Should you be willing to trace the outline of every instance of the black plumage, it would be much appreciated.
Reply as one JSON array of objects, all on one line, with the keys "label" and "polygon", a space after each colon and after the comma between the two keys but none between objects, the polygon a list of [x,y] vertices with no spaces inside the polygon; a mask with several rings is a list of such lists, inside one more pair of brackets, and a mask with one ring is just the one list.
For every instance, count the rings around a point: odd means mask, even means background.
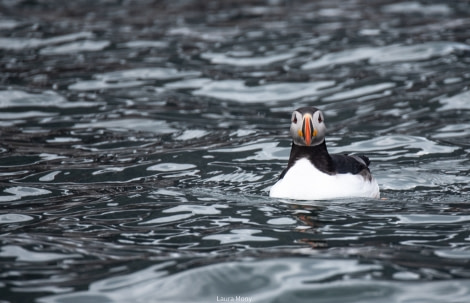
[{"label": "black plumage", "polygon": [[361,174],[365,178],[371,180],[371,175],[369,169],[370,160],[366,156],[360,155],[335,154],[331,155],[328,153],[325,141],[324,140],[321,144],[313,146],[302,146],[292,143],[292,146],[289,161],[286,169],[281,174],[280,179],[282,179],[288,170],[294,165],[296,161],[302,158],[306,158],[319,170],[329,175],[350,173],[353,174]]}]

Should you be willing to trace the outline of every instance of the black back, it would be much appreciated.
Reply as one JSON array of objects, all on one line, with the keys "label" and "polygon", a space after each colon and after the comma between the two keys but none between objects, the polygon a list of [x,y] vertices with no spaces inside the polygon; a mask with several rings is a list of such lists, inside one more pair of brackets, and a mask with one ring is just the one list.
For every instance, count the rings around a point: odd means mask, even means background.
[{"label": "black back", "polygon": [[350,173],[353,174],[359,174],[370,178],[370,172],[368,168],[370,161],[367,157],[362,155],[358,156],[354,155],[353,156],[336,154],[330,155],[327,150],[325,140],[321,144],[314,146],[300,146],[292,143],[292,146],[289,161],[286,169],[281,174],[280,179],[282,179],[288,170],[294,165],[296,161],[302,158],[307,158],[316,168],[329,175]]},{"label": "black back", "polygon": [[363,169],[367,169],[370,162],[367,157],[362,155],[358,156],[351,156],[344,154],[345,155],[335,154],[330,156],[335,164],[336,173],[347,173],[356,174],[360,173]]}]

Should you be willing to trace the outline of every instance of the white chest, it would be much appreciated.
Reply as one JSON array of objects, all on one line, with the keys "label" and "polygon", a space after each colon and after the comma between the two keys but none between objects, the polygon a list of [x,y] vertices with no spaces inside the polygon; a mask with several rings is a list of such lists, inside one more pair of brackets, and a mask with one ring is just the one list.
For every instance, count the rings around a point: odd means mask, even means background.
[{"label": "white chest", "polygon": [[300,200],[322,200],[338,198],[359,197],[379,198],[379,188],[377,183],[374,178],[370,181],[365,179],[361,175],[345,174],[328,175],[320,171],[313,166],[308,159],[300,159],[290,168],[283,178],[278,181],[270,190],[270,197],[279,198],[284,198]]}]

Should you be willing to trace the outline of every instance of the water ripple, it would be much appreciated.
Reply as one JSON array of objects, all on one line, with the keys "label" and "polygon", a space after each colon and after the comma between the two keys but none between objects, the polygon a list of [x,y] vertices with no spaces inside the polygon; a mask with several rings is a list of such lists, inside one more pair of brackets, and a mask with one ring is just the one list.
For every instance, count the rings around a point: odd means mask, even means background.
[{"label": "water ripple", "polygon": [[10,50],[21,50],[31,48],[37,48],[49,45],[61,43],[66,43],[74,40],[92,38],[94,35],[90,32],[79,32],[77,33],[67,34],[44,39],[33,38],[29,37],[25,38],[18,38],[0,37],[0,48]]},{"label": "water ripple", "polygon": [[395,159],[401,157],[419,157],[424,155],[437,154],[450,154],[458,150],[460,147],[443,145],[423,137],[404,135],[391,135],[387,136],[382,136],[372,139],[352,143],[341,147],[343,151],[366,152],[375,152],[379,153],[382,160],[386,160]]},{"label": "water ripple", "polygon": [[2,246],[2,250],[0,253],[0,257],[13,257],[16,261],[31,262],[46,262],[64,259],[76,258],[80,258],[83,256],[76,254],[69,254],[47,253],[43,252],[43,253],[28,251],[21,247],[17,246],[7,246]]},{"label": "water ripple", "polygon": [[389,63],[428,60],[434,57],[443,56],[450,54],[457,51],[470,51],[470,46],[466,44],[442,41],[443,42],[432,42],[413,45],[393,45],[382,47],[366,47],[346,50],[334,53],[327,54],[316,60],[307,63],[302,66],[302,69],[313,69],[320,68],[331,65],[346,64],[367,60],[371,64]]},{"label": "water ripple", "polygon": [[220,244],[228,244],[242,242],[240,243],[253,242],[273,241],[277,240],[276,238],[254,235],[262,232],[261,230],[251,229],[234,229],[228,234],[216,234],[203,237],[203,240],[215,240],[220,242]]},{"label": "water ripple", "polygon": [[100,51],[109,46],[111,42],[107,41],[97,41],[83,40],[85,41],[74,42],[65,44],[58,46],[52,46],[41,49],[40,54],[47,55],[67,55],[71,53],[87,52],[96,51]]},{"label": "water ripple", "polygon": [[0,215],[0,224],[9,224],[22,222],[26,222],[34,219],[32,216],[19,214],[9,213],[11,214],[4,214]]},{"label": "water ripple", "polygon": [[149,80],[155,80],[166,81],[184,78],[187,77],[200,75],[200,72],[194,71],[182,71],[171,68],[140,68],[138,69],[134,69],[111,72],[102,74],[98,74],[93,77],[98,80],[90,80],[80,81],[69,86],[69,90],[84,91],[88,91],[104,89],[109,89],[126,88],[144,85]]},{"label": "water ripple", "polygon": [[268,65],[277,62],[286,60],[295,57],[296,53],[287,53],[268,55],[270,54],[265,54],[259,57],[253,57],[251,53],[245,54],[248,56],[231,56],[230,54],[220,53],[204,53],[200,56],[203,58],[209,60],[214,64],[224,64],[238,66],[248,66],[246,67]]},{"label": "water ripple", "polygon": [[[133,298],[131,294],[137,292],[141,294],[139,303],[150,299],[162,302],[178,302],[190,300],[194,302],[210,302],[220,300],[229,300],[237,298],[254,302],[282,302],[288,300],[298,302],[307,302],[314,296],[318,302],[336,302],[340,301],[357,302],[405,302],[410,299],[428,302],[445,302],[450,294],[462,303],[470,293],[470,284],[467,280],[453,281],[443,281],[416,283],[403,282],[404,272],[395,273],[396,281],[374,281],[370,279],[380,270],[380,266],[369,264],[361,264],[356,261],[311,259],[292,259],[261,260],[257,262],[239,262],[211,265],[187,271],[177,275],[165,276],[164,264],[140,271],[138,279],[133,278],[134,274],[125,276],[118,280],[112,279],[96,282],[87,291],[64,295],[58,295],[42,298],[39,302],[68,302],[74,300],[91,299],[109,302],[117,302]],[[343,276],[344,279],[336,280],[335,276]],[[408,273],[406,277],[414,276],[414,273]]]},{"label": "water ripple", "polygon": [[194,95],[201,96],[205,96],[225,100],[230,100],[245,103],[258,103],[282,101],[286,101],[299,98],[318,95],[320,90],[334,85],[334,81],[324,81],[304,83],[286,83],[268,84],[256,86],[247,86],[243,81],[235,80],[224,80],[222,81],[214,81],[205,85],[201,88],[193,92]]}]

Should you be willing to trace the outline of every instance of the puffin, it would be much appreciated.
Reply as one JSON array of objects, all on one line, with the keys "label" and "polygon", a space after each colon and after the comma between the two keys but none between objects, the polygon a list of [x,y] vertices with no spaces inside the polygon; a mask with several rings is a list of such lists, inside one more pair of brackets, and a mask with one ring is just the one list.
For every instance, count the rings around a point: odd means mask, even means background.
[{"label": "puffin", "polygon": [[279,198],[299,200],[324,200],[360,197],[367,198],[380,198],[380,192],[378,184],[369,169],[370,159],[363,155],[329,154],[325,141],[326,129],[324,115],[319,109],[310,106],[296,109],[292,114],[290,129],[290,134],[293,140],[288,164],[281,174],[277,182],[271,187],[269,196],[273,198]]}]

